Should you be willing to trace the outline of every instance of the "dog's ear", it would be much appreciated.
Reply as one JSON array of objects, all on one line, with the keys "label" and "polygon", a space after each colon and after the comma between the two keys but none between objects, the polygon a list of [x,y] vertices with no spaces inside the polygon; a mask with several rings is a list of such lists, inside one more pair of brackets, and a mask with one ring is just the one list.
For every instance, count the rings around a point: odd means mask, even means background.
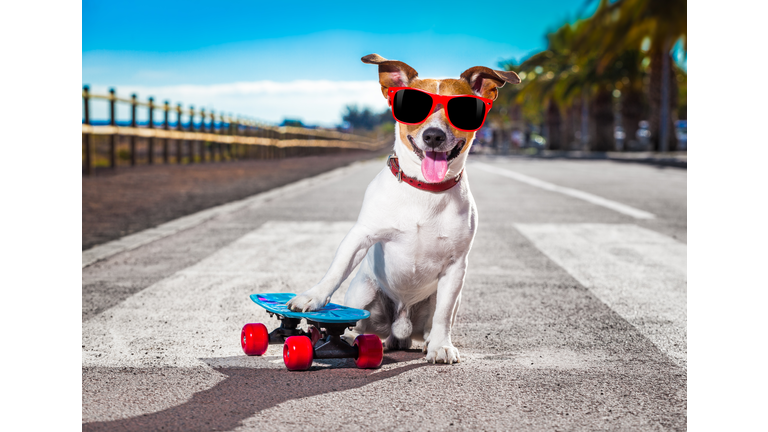
[{"label": "dog's ear", "polygon": [[418,75],[417,71],[402,61],[388,60],[376,54],[371,54],[361,58],[362,62],[368,64],[374,64],[378,65],[379,79],[384,97],[388,99],[387,88],[392,87],[407,87]]},{"label": "dog's ear", "polygon": [[462,73],[460,77],[468,82],[474,93],[478,96],[493,100],[497,99],[498,93],[498,88],[502,87],[507,82],[513,84],[517,84],[521,82],[519,77],[514,71],[498,71],[485,67],[477,66],[469,69]]}]

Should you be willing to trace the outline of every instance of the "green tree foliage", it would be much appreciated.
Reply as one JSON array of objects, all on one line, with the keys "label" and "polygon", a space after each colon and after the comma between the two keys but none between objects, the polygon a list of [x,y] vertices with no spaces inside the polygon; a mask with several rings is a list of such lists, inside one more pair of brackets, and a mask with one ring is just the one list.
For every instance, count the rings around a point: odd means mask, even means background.
[{"label": "green tree foliage", "polygon": [[[634,138],[638,123],[642,118],[658,119],[661,114],[661,73],[654,70],[654,65],[660,70],[663,57],[659,53],[668,52],[674,42],[685,35],[685,3],[678,0],[618,0],[612,3],[602,0],[592,17],[564,25],[547,36],[547,49],[531,56],[522,62],[509,61],[501,64],[505,69],[518,71],[523,84],[500,94],[500,100],[520,106],[524,121],[536,124],[544,123],[548,131],[549,147],[567,149],[577,141],[576,137],[589,138],[589,148],[593,150],[614,150],[614,109],[619,109],[628,138]],[[685,72],[676,67],[670,74],[669,91],[676,93],[679,86],[683,93],[681,102],[676,96],[671,102],[672,107],[685,106]],[[666,120],[671,123],[671,116]]]},{"label": "green tree foliage", "polygon": [[391,113],[389,109],[383,111],[375,114],[370,108],[366,107],[361,109],[356,105],[347,105],[342,116],[342,120],[349,123],[352,128],[355,129],[372,130],[385,123],[393,121]]},{"label": "green tree foliage", "polygon": [[[650,108],[649,117],[653,142],[656,150],[674,149],[674,134],[672,130],[672,121],[675,113],[673,108],[678,106],[678,82],[670,52],[674,44],[681,39],[683,43],[682,50],[687,49],[687,0],[618,0],[612,3],[607,0],[601,0],[596,12],[587,22],[587,32],[579,41],[578,51],[582,54],[594,53],[599,59],[598,70],[602,71],[627,49],[645,48],[650,61],[649,82],[646,92]],[[664,127],[672,145],[668,146],[662,139],[664,134]]]}]

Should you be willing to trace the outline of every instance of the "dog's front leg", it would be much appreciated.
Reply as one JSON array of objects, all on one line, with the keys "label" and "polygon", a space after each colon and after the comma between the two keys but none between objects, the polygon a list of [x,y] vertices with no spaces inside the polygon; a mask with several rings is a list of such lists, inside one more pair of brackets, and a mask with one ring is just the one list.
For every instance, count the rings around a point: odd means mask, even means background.
[{"label": "dog's front leg", "polygon": [[326,274],[317,285],[290,300],[286,305],[293,311],[312,311],[320,309],[329,302],[333,294],[365,256],[369,248],[379,240],[373,231],[358,222],[343,239]]},{"label": "dog's front leg", "polygon": [[451,364],[460,361],[459,351],[451,343],[451,327],[457,300],[463,287],[466,270],[467,261],[465,257],[450,265],[439,279],[438,284],[435,309],[432,321],[432,325],[427,348],[426,360],[433,363],[440,362]]}]

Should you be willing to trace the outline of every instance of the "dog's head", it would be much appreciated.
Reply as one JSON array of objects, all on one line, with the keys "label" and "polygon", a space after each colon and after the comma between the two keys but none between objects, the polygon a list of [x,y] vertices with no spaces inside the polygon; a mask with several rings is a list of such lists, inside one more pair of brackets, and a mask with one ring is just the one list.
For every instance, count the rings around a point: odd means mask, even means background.
[{"label": "dog's head", "polygon": [[[403,167],[405,159],[419,165],[419,171],[426,181],[432,183],[442,182],[449,175],[454,176],[460,173],[477,131],[459,130],[451,123],[446,115],[446,107],[438,103],[423,123],[415,124],[396,123],[396,147],[400,143],[404,146],[408,155],[398,154]],[[463,72],[458,79],[420,79],[417,72],[410,66],[400,61],[388,60],[376,54],[371,54],[362,58],[363,63],[378,65],[381,90],[385,98],[390,101],[390,88],[399,87],[408,87],[439,95],[472,95],[495,101],[498,95],[498,89],[508,82],[516,84],[521,81],[513,71],[498,71],[482,66],[473,67]]]}]

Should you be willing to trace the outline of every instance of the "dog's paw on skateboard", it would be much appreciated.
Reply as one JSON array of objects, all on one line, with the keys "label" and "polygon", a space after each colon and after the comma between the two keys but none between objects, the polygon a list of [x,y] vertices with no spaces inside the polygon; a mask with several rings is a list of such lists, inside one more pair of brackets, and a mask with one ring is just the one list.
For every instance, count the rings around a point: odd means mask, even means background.
[{"label": "dog's paw on skateboard", "polygon": [[429,344],[427,350],[426,361],[434,364],[437,363],[444,363],[449,364],[461,362],[458,350],[451,344]]},{"label": "dog's paw on skateboard", "polygon": [[322,308],[330,302],[330,297],[320,296],[319,297],[311,295],[308,291],[295,297],[285,304],[286,306],[293,311],[298,312],[307,312],[316,311]]}]

